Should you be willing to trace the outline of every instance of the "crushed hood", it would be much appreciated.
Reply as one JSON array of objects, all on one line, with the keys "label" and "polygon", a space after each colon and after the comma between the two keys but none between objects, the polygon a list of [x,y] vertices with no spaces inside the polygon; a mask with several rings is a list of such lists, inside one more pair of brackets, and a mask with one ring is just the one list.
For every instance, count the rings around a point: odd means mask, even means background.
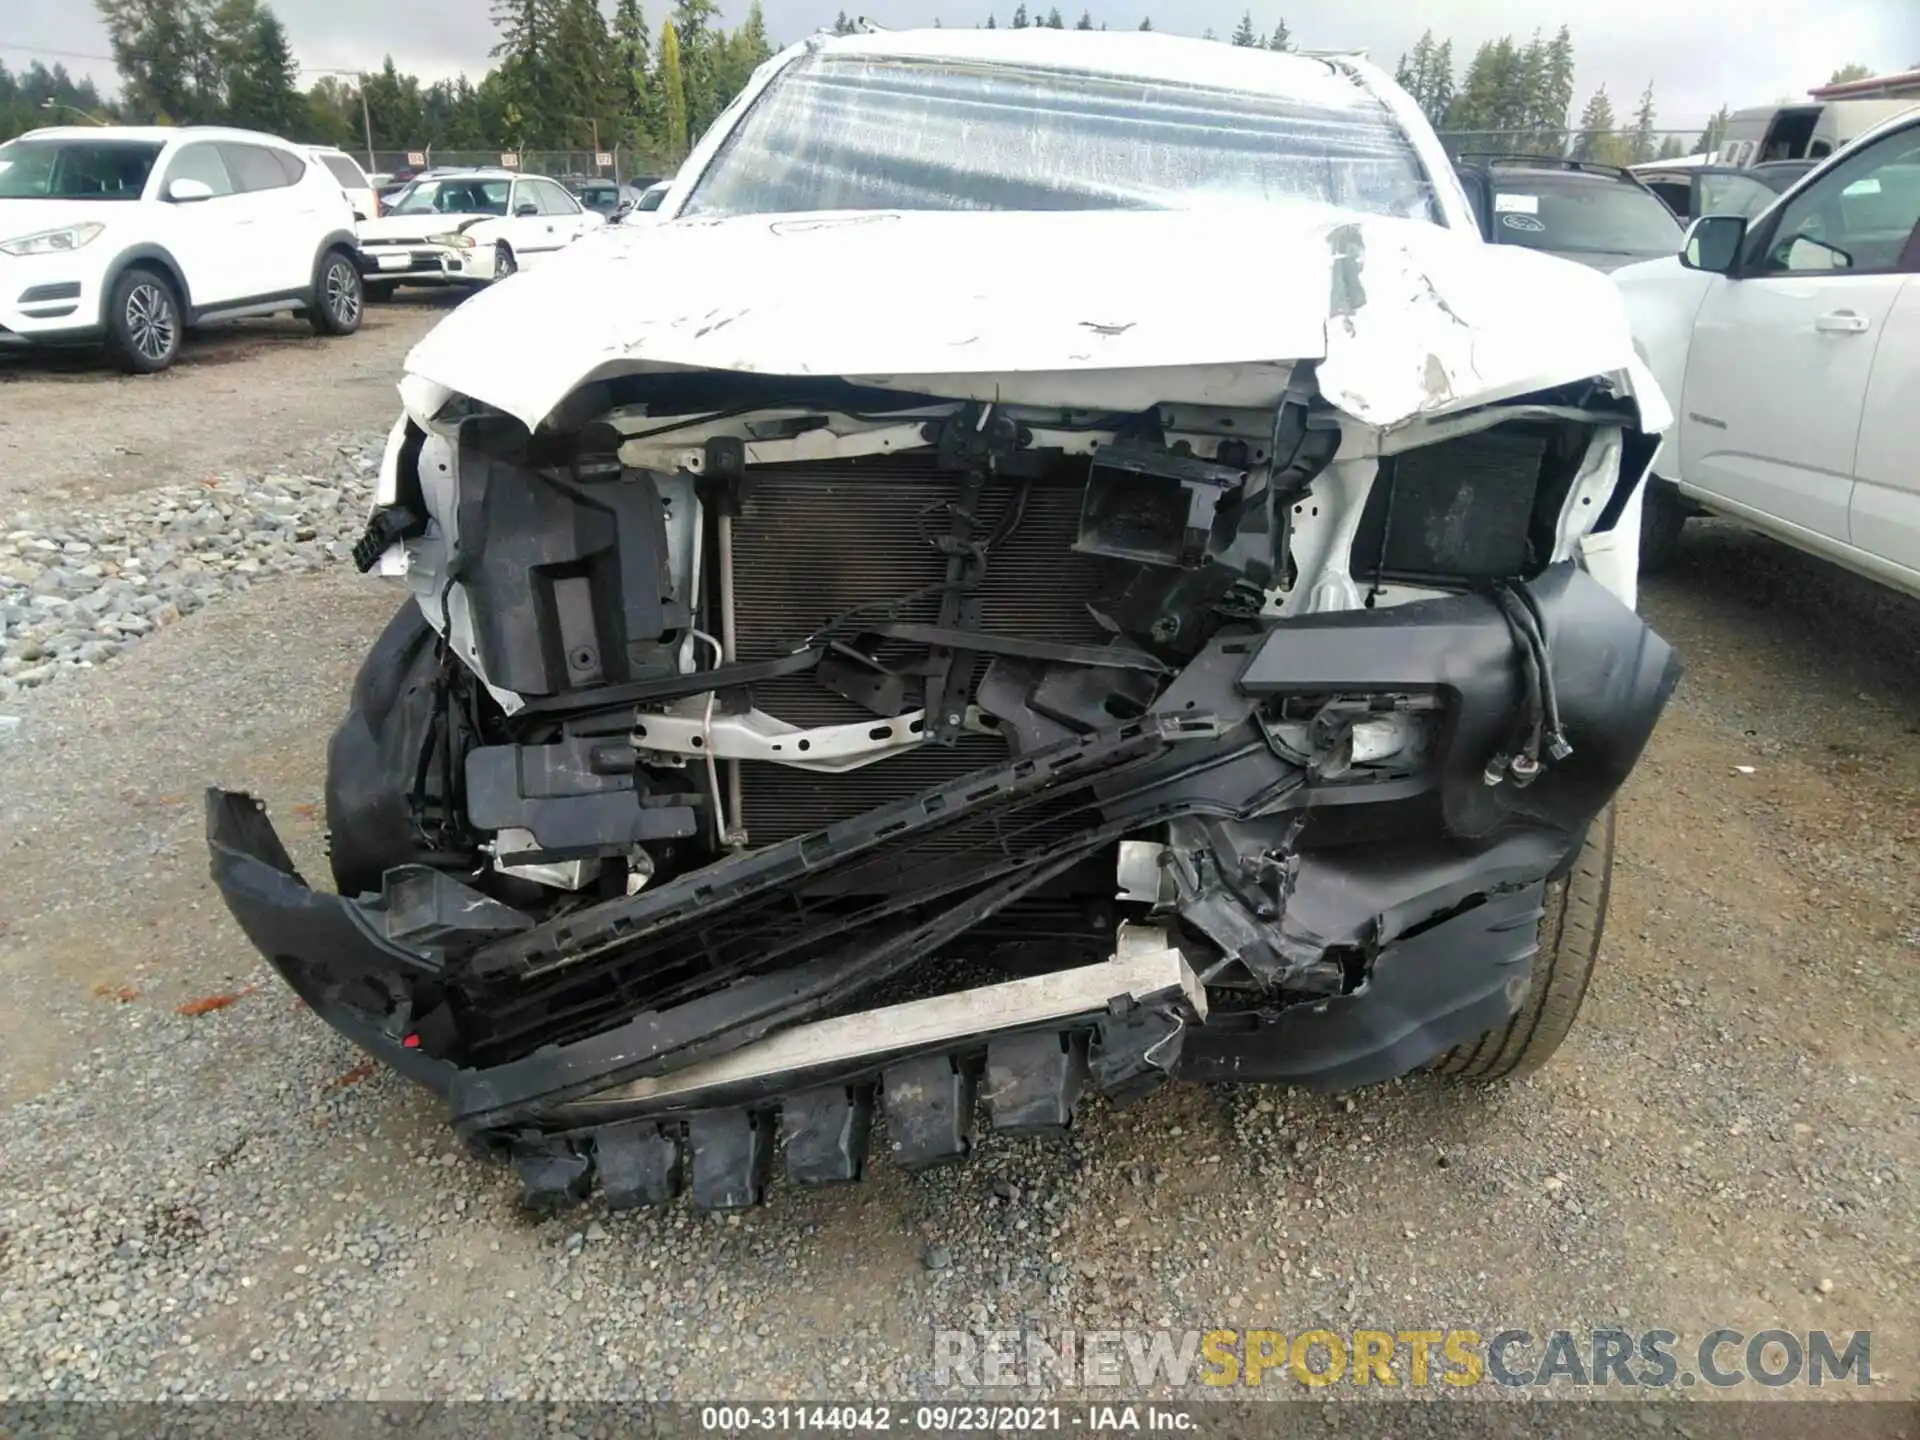
[{"label": "crushed hood", "polygon": [[408,358],[410,404],[439,388],[473,397],[537,426],[582,383],[656,368],[697,368],[849,380],[904,391],[1032,404],[1140,408],[1166,400],[1255,406],[1276,403],[1297,361],[1317,361],[1322,396],[1358,420],[1381,428],[1603,373],[1627,372],[1648,429],[1664,428],[1665,410],[1637,363],[1619,294],[1598,272],[1424,222],[1368,217],[1307,204],[1178,212],[913,212],[681,220],[590,235],[553,263],[470,299],[417,345]]}]

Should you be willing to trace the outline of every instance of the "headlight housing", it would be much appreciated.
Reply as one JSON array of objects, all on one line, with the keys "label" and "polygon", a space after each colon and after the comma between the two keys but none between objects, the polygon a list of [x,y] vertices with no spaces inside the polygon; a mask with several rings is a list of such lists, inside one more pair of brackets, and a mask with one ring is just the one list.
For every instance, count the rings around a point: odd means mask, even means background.
[{"label": "headlight housing", "polygon": [[63,253],[81,248],[101,234],[106,227],[100,222],[84,222],[14,238],[0,243],[0,252],[17,257]]},{"label": "headlight housing", "polygon": [[473,249],[475,243],[470,236],[460,233],[448,233],[437,235],[430,235],[427,240],[431,244],[464,250]]}]

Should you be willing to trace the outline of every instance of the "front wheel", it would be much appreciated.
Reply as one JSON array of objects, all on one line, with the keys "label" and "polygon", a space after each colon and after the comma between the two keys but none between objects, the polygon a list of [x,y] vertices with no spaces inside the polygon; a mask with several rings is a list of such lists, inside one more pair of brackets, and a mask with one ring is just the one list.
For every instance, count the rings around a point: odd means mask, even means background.
[{"label": "front wheel", "polygon": [[513,251],[505,241],[496,242],[494,261],[494,279],[496,283],[509,277],[517,271],[517,262]]},{"label": "front wheel", "polygon": [[1591,822],[1585,840],[1568,874],[1548,884],[1527,996],[1507,1024],[1445,1054],[1431,1064],[1437,1072],[1483,1081],[1523,1077],[1539,1070],[1561,1045],[1575,1021],[1597,961],[1609,899],[1615,835],[1614,811],[1611,805]]},{"label": "front wheel", "polygon": [[131,268],[115,281],[108,298],[106,319],[108,356],[129,373],[148,374],[168,369],[178,356],[185,327],[179,296],[168,279],[155,270]]},{"label": "front wheel", "polygon": [[339,250],[332,250],[324,257],[320,266],[313,299],[309,307],[309,320],[314,331],[321,335],[340,336],[352,334],[360,328],[363,312],[363,282],[358,267],[350,256]]}]

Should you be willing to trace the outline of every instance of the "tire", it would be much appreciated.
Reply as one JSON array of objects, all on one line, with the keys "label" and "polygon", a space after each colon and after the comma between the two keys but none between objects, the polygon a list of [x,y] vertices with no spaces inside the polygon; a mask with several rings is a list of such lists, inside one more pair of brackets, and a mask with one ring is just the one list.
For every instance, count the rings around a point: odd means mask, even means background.
[{"label": "tire", "polygon": [[372,303],[383,303],[392,299],[397,289],[395,282],[378,280],[363,280],[362,287],[365,299]]},{"label": "tire", "polygon": [[332,249],[323,256],[318,269],[313,296],[308,307],[308,319],[315,333],[328,336],[346,336],[360,329],[364,311],[364,291],[362,278],[353,257],[342,249]]},{"label": "tire", "polygon": [[1639,551],[1639,567],[1642,574],[1656,574],[1671,567],[1677,557],[1681,536],[1688,513],[1685,502],[1671,483],[1649,476],[1643,502]]},{"label": "tire", "polygon": [[1548,884],[1539,936],[1527,996],[1507,1024],[1482,1036],[1478,1041],[1453,1048],[1431,1064],[1440,1073],[1486,1082],[1523,1077],[1537,1072],[1556,1052],[1573,1026],[1595,967],[1609,901],[1615,832],[1614,809],[1610,806],[1593,820],[1570,872]]},{"label": "tire", "polygon": [[108,298],[106,319],[108,356],[119,368],[134,374],[152,374],[169,368],[178,356],[186,327],[181,301],[173,282],[157,270],[135,265],[122,273],[115,281]]},{"label": "tire", "polygon": [[517,272],[517,261],[511,247],[503,240],[495,245],[495,264],[494,283],[504,280]]}]

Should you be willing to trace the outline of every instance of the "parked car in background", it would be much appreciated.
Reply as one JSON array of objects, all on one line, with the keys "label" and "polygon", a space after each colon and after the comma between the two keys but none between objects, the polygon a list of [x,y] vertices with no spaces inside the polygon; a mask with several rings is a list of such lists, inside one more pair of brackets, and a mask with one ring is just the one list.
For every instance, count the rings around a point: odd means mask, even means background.
[{"label": "parked car in background", "polygon": [[894,1162],[918,1169],[970,1153],[976,1104],[1008,1131],[1064,1131],[1084,1093],[1132,1100],[1170,1079],[1358,1087],[1427,1065],[1483,1081],[1533,1071],[1567,1036],[1600,948],[1614,836],[1611,808],[1679,676],[1678,659],[1632,610],[1638,488],[1666,408],[1635,355],[1618,291],[1593,270],[1483,240],[1439,141],[1413,101],[1372,64],[1152,33],[949,28],[812,38],[767,62],[701,140],[652,226],[613,233],[456,309],[413,349],[358,565],[404,579],[409,597],[367,659],[328,761],[331,890],[309,890],[251,796],[208,795],[212,872],[239,925],[316,1014],[446,1101],[460,1134],[513,1154],[533,1204],[583,1199],[596,1174],[615,1207],[668,1200],[685,1174],[700,1208],[756,1204],[776,1153],[797,1184],[860,1179],[879,1104]]},{"label": "parked car in background", "polygon": [[373,180],[349,154],[331,147],[307,147],[306,153],[323,166],[337,181],[346,195],[356,222],[377,218],[379,211],[379,195]]},{"label": "parked car in background", "polygon": [[[1682,168],[1633,167],[1635,176],[1683,222],[1708,214],[1732,213],[1753,218],[1773,202],[1790,181],[1778,180],[1757,169],[1743,169],[1709,164]],[[1816,161],[1776,162],[1794,169],[1796,177]]]},{"label": "parked car in background", "polygon": [[320,334],[344,335],[359,328],[362,290],[350,207],[335,176],[298,148],[267,134],[210,127],[65,127],[36,130],[0,146],[0,346],[102,343],[115,362],[134,373],[162,370],[175,362],[187,327],[225,319],[292,311],[306,314]]},{"label": "parked car in background", "polygon": [[563,185],[583,206],[607,220],[611,220],[632,210],[642,195],[642,189],[631,183],[592,177],[567,177],[562,180]]},{"label": "parked car in background", "polygon": [[445,172],[419,179],[389,203],[382,217],[356,227],[368,294],[377,299],[390,295],[397,285],[485,284],[507,277],[522,267],[536,263],[605,223],[551,178],[508,171],[475,169]]},{"label": "parked car in background", "polygon": [[630,222],[638,218],[646,221],[655,218],[673,183],[672,179],[663,179],[650,184],[640,193],[632,209],[625,218]]},{"label": "parked car in background", "polygon": [[1677,253],[1685,234],[1671,211],[1624,167],[1533,155],[1463,155],[1454,163],[1485,238],[1492,243],[1543,251],[1605,271],[1641,259]]},{"label": "parked car in background", "polygon": [[1859,140],[1806,175],[1757,220],[1726,213],[1695,221],[1682,256],[1617,271],[1638,345],[1678,416],[1655,460],[1643,517],[1642,557],[1653,567],[1672,557],[1688,514],[1723,515],[1909,593],[1920,593],[1920,296],[1920,110]]}]

